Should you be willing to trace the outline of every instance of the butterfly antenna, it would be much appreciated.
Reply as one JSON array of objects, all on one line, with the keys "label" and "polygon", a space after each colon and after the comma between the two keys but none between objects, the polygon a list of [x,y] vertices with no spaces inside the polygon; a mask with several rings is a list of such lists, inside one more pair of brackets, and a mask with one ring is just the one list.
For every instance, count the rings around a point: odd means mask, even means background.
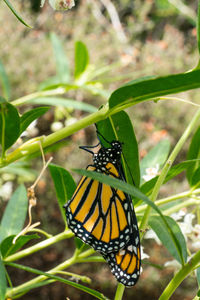
[{"label": "butterfly antenna", "polygon": [[100,145],[100,141],[97,145],[91,146],[79,146],[79,148],[88,152],[92,154],[93,154],[95,153],[91,150],[88,149],[92,149],[98,147]]}]

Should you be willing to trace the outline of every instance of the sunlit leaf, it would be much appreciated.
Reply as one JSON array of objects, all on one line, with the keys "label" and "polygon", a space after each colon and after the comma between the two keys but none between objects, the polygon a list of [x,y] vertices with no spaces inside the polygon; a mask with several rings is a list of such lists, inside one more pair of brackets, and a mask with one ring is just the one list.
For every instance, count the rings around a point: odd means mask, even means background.
[{"label": "sunlit leaf", "polygon": [[15,191],[9,201],[4,212],[1,222],[0,229],[0,242],[8,236],[17,234],[22,230],[25,220],[27,212],[28,201],[27,200],[27,194],[24,185],[20,185]]},{"label": "sunlit leaf", "polygon": [[143,101],[151,100],[164,95],[172,94],[182,92],[188,90],[195,89],[200,87],[200,70],[194,70],[194,71],[172,75],[169,75],[161,77],[145,80],[128,85],[123,86],[113,92],[110,97],[109,101],[109,105],[110,109],[120,106],[125,105],[129,106],[134,105]]}]

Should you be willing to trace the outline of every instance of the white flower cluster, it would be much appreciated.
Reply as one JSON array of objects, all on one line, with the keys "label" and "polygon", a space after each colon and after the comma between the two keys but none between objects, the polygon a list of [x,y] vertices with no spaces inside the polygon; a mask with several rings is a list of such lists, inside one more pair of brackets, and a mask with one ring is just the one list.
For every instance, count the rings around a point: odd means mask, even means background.
[{"label": "white flower cluster", "polygon": [[[73,0],[49,0],[49,3],[54,10],[66,10],[71,9],[74,5],[75,7],[75,1]],[[46,0],[41,0],[41,7],[43,6]]]},{"label": "white flower cluster", "polygon": [[141,177],[144,179],[145,183],[146,182],[150,180],[156,176],[158,175],[159,169],[159,164],[157,164],[155,165],[157,166],[148,168],[144,171],[146,171],[146,174]]}]

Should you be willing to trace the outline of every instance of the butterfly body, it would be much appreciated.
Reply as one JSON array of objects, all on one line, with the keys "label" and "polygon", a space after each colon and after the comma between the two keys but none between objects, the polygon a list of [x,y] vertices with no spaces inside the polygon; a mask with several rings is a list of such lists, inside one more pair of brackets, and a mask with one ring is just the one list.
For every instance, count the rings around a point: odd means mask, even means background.
[{"label": "butterfly body", "polygon": [[[75,235],[101,253],[110,266],[113,273],[119,281],[128,286],[134,285],[137,279],[140,266],[140,259],[138,254],[139,244],[139,236],[135,214],[130,196],[120,190],[113,188],[108,185],[99,182],[90,178],[83,176],[80,181],[71,200],[65,205],[67,221],[69,228],[73,231]],[[124,176],[121,164],[122,144],[118,141],[114,141],[110,143],[111,147],[107,148],[101,147],[97,153],[93,153],[93,165],[88,165],[87,170],[99,172],[119,179],[124,180]],[[121,252],[123,255],[123,250],[129,254],[119,259]],[[135,275],[137,278],[131,278]]]}]

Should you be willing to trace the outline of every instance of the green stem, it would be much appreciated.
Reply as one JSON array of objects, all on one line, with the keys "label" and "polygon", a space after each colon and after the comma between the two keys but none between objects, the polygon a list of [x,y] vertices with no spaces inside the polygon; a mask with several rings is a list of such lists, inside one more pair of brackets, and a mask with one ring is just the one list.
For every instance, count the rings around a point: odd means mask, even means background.
[{"label": "green stem", "polygon": [[[13,290],[8,290],[6,297],[12,297],[17,294],[21,293],[25,291],[28,291],[30,286],[36,285],[38,283],[43,281],[47,279],[47,277],[43,275],[41,275],[39,276],[12,289]],[[94,253],[94,251],[95,250],[92,249],[88,250],[83,253],[82,253],[77,257],[77,255],[76,254],[69,259],[58,265],[54,268],[48,271],[49,274],[54,274],[67,268],[75,263],[76,263],[77,258],[81,257],[86,257]],[[3,260],[6,261],[7,263],[7,260]]]},{"label": "green stem", "polygon": [[118,284],[114,300],[121,300],[122,299],[125,288],[125,286],[123,284],[119,283]]},{"label": "green stem", "polygon": [[185,201],[170,208],[166,210],[165,211],[165,215],[171,215],[173,213],[178,211],[183,208],[190,206],[197,205],[197,207],[199,206],[200,202],[200,201],[199,201],[195,199],[191,199],[187,201]]},{"label": "green stem", "polygon": [[181,283],[196,267],[199,263],[200,261],[200,251],[198,251],[190,260],[187,264],[184,265],[181,269],[173,278],[165,289],[161,296],[160,296],[159,300],[168,300],[174,292],[176,289]]},{"label": "green stem", "polygon": [[11,104],[15,106],[19,106],[24,104],[28,102],[33,99],[40,97],[42,97],[58,95],[66,93],[66,89],[62,87],[58,87],[60,88],[52,89],[54,90],[42,91],[36,92],[23,97],[17,99],[12,101]]},{"label": "green stem", "polygon": [[[160,188],[164,181],[171,166],[181,149],[182,149],[183,145],[191,133],[195,128],[198,124],[200,119],[200,108],[196,113],[188,126],[176,145],[165,164],[157,181],[152,192],[150,199],[154,202],[156,201]],[[144,229],[146,227],[151,210],[151,206],[148,206],[145,212],[140,225],[140,229]]]},{"label": "green stem", "polygon": [[47,238],[51,238],[52,236],[53,235],[49,234],[43,230],[42,230],[38,228],[34,228],[28,231],[29,232],[37,232],[42,234]]},{"label": "green stem", "polygon": [[29,155],[38,151],[40,151],[40,145],[38,141],[40,141],[43,148],[44,148],[53,144],[80,130],[81,129],[86,127],[101,120],[106,118],[108,114],[108,107],[106,106],[104,107],[98,111],[76,122],[76,123],[66,127],[45,137],[45,136],[30,140],[11,153],[7,155],[7,156],[4,161],[4,163],[0,166],[2,167],[11,163],[21,158]]},{"label": "green stem", "polygon": [[57,235],[47,239],[33,246],[20,251],[16,253],[5,258],[4,261],[8,262],[15,261],[19,259],[27,256],[32,254],[49,246],[67,238],[69,238],[73,236],[73,233],[69,230],[67,230]]},{"label": "green stem", "polygon": [[[156,201],[155,202],[156,205],[159,206],[175,201],[181,199],[188,197],[192,197],[197,194],[200,194],[200,189],[198,189],[194,191],[192,190],[186,191],[182,193],[177,194],[172,196],[160,199]],[[147,205],[140,205],[139,207],[135,207],[135,211],[137,214],[143,212],[147,207]]]}]

